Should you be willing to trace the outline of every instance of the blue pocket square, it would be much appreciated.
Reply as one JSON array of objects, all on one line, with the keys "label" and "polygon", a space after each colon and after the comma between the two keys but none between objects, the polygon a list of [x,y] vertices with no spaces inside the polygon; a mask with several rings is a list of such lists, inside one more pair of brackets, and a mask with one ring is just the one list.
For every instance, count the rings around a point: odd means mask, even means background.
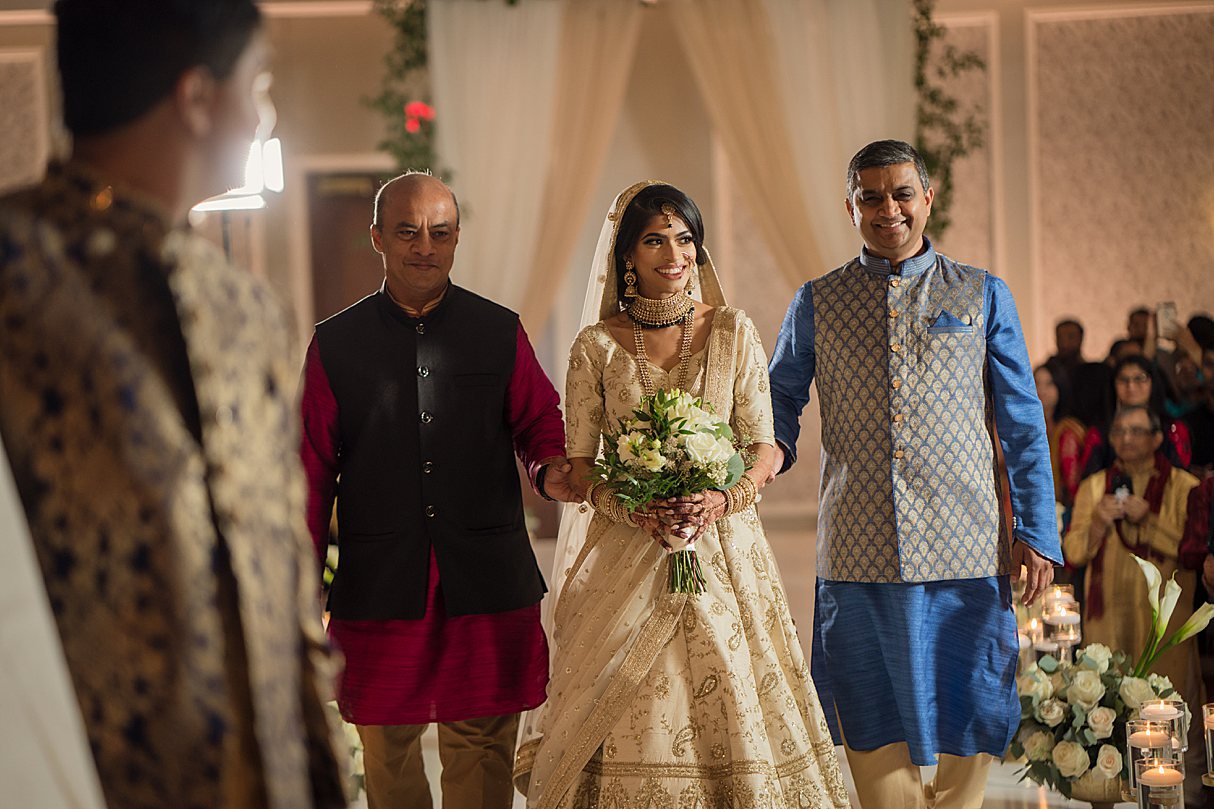
[{"label": "blue pocket square", "polygon": [[963,321],[946,310],[942,310],[928,328],[928,333],[970,333],[974,330],[972,324]]}]

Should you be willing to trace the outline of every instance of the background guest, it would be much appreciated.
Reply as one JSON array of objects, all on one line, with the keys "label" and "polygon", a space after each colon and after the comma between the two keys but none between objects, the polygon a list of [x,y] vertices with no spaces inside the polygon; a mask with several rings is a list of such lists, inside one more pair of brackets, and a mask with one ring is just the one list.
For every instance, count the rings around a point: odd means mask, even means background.
[{"label": "background guest", "polygon": [[1045,362],[1056,375],[1068,374],[1071,370],[1084,362],[1082,355],[1082,345],[1084,337],[1084,328],[1078,320],[1072,319],[1065,319],[1058,322],[1055,327],[1056,353]]},{"label": "background guest", "polygon": [[[1111,400],[1116,408],[1132,406],[1146,407],[1161,422],[1164,438],[1161,450],[1173,465],[1185,469],[1191,462],[1191,446],[1188,428],[1184,423],[1168,417],[1164,403],[1163,386],[1152,363],[1140,355],[1132,355],[1124,358],[1114,366]],[[1107,440],[1108,420],[1103,425],[1091,427],[1085,439],[1085,476],[1110,466],[1114,457],[1112,445]]]},{"label": "background guest", "polygon": [[1143,346],[1134,340],[1122,338],[1114,341],[1110,347],[1106,360],[1107,365],[1114,366],[1123,359],[1129,356],[1143,355]]},{"label": "background guest", "polygon": [[1082,454],[1087,427],[1071,414],[1071,403],[1070,382],[1065,375],[1057,375],[1045,363],[1033,370],[1038,397],[1042,402],[1046,423],[1054,481],[1056,502],[1068,509],[1073,501],[1073,492],[1078,486],[1082,476]]},{"label": "background guest", "polygon": [[1141,347],[1145,348],[1146,342],[1153,314],[1147,307],[1138,307],[1129,312],[1127,319],[1127,339],[1136,343]]},{"label": "background guest", "polygon": [[[1191,474],[1173,465],[1161,450],[1166,441],[1158,415],[1142,404],[1120,406],[1107,433],[1115,455],[1109,467],[1085,478],[1077,494],[1072,522],[1062,544],[1068,562],[1088,566],[1083,619],[1085,643],[1097,642],[1136,655],[1144,648],[1153,621],[1144,578],[1133,557],[1137,556],[1155,563],[1165,579],[1174,574],[1186,593],[1194,593],[1195,576],[1192,571],[1178,569],[1179,546],[1185,529],[1189,495],[1199,482]],[[1196,712],[1204,700],[1195,644],[1182,644],[1163,655],[1153,670],[1167,676]],[[1192,598],[1181,598],[1172,614],[1171,627],[1179,627],[1193,612]]]},{"label": "background guest", "polygon": [[1203,350],[1201,366],[1194,375],[1198,387],[1193,396],[1194,407],[1182,418],[1190,433],[1192,450],[1190,469],[1201,478],[1214,473],[1214,346]]}]

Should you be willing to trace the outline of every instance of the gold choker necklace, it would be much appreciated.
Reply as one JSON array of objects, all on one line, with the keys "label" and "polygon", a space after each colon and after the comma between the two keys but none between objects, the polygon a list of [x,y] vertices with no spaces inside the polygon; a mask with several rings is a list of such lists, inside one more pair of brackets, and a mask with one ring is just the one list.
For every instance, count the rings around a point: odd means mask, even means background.
[{"label": "gold choker necklace", "polygon": [[627,313],[634,323],[647,328],[662,328],[671,326],[684,320],[694,309],[694,300],[683,291],[661,299],[650,299],[638,295],[631,299],[627,308]]}]

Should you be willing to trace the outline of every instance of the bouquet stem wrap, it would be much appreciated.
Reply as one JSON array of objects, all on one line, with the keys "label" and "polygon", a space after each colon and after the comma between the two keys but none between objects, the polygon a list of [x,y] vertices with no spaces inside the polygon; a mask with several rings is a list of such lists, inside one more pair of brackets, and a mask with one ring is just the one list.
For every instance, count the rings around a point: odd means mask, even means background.
[{"label": "bouquet stem wrap", "polygon": [[701,594],[706,591],[706,583],[701,565],[694,548],[688,547],[682,550],[673,551],[668,554],[669,584],[669,592],[674,593]]}]

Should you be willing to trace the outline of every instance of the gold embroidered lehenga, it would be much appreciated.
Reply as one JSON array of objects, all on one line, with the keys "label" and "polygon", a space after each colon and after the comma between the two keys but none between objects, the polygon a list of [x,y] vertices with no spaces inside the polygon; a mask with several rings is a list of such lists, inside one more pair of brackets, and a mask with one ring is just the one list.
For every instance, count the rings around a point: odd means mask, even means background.
[{"label": "gold embroidered lehenga", "polygon": [[[569,549],[559,550],[554,578],[557,591],[551,617],[552,671],[547,703],[527,716],[515,767],[516,786],[528,796],[528,807],[679,807],[847,807],[849,803],[832,743],[789,612],[781,580],[754,506],[711,525],[695,546],[705,569],[707,592],[697,595],[668,593],[666,553],[644,531],[569,507],[565,517],[586,527],[561,531]],[[713,406],[747,443],[774,442],[765,357],[754,325],[740,310],[719,306],[706,347],[692,358],[688,388]],[[635,361],[600,322],[583,329],[571,350],[566,399],[568,456],[595,457],[602,432],[630,414],[642,395]],[[706,299],[720,294],[710,263],[699,271]],[[675,384],[674,376],[651,364],[649,370],[658,388]],[[605,297],[615,301],[610,268],[598,277]],[[641,184],[621,194],[612,210],[622,212]]]}]

